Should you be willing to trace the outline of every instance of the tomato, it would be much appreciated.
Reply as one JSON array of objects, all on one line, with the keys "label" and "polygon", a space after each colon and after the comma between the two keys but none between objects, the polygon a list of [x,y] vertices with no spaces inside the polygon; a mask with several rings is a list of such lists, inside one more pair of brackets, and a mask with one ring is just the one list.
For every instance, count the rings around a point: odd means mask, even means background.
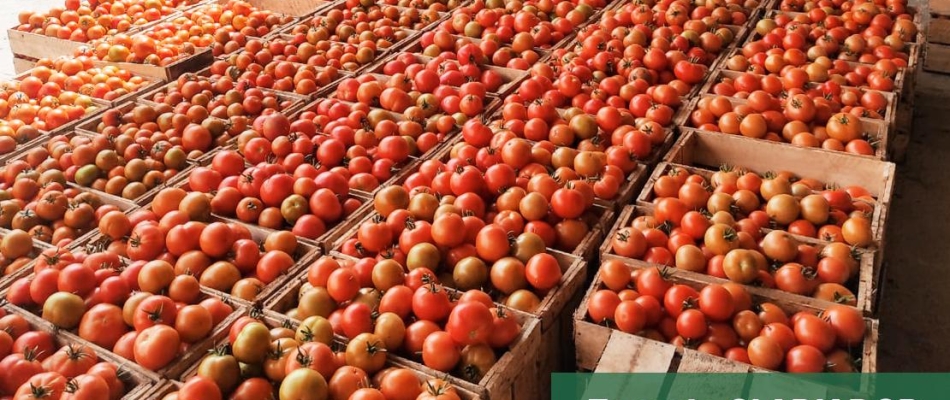
[{"label": "tomato", "polygon": [[279,394],[280,399],[306,400],[311,399],[324,399],[328,397],[329,391],[328,384],[322,375],[316,371],[306,368],[301,368],[289,373],[285,379],[280,383]]},{"label": "tomato", "polygon": [[448,321],[446,325],[446,330],[454,341],[461,346],[474,345],[488,342],[491,332],[493,318],[489,309],[484,304],[476,302],[466,302],[458,305],[454,307],[449,315]]},{"label": "tomato", "polygon": [[826,318],[833,329],[839,345],[847,347],[851,347],[856,346],[863,342],[866,326],[861,314],[854,308],[836,304],[829,307],[822,313],[822,317]]},{"label": "tomato", "polygon": [[826,363],[825,355],[815,347],[807,345],[798,345],[789,350],[786,355],[785,364],[785,371],[792,373],[819,373],[824,371]]},{"label": "tomato", "polygon": [[643,256],[647,249],[647,242],[642,232],[638,230],[628,227],[624,227],[617,231],[612,240],[612,248],[617,255],[624,257],[639,259]]},{"label": "tomato", "polygon": [[229,398],[231,400],[255,400],[259,399],[266,400],[276,400],[274,396],[274,389],[270,382],[262,378],[250,378],[241,383],[231,394]]},{"label": "tomato", "polygon": [[428,284],[417,289],[412,296],[412,311],[418,318],[435,322],[441,321],[448,317],[452,307],[449,300],[448,295],[441,285],[433,284]]},{"label": "tomato", "polygon": [[141,330],[135,338],[133,352],[136,363],[149,370],[156,371],[166,366],[177,357],[179,348],[181,341],[179,334],[176,330],[166,325],[154,325]]},{"label": "tomato", "polygon": [[368,373],[374,373],[382,369],[386,360],[386,350],[384,342],[378,338],[375,334],[369,333],[363,333],[352,339],[346,348],[346,364],[352,366],[362,369]]},{"label": "tomato", "polygon": [[232,327],[232,333],[235,329],[239,329],[231,344],[234,357],[240,362],[249,363],[260,363],[265,359],[270,348],[270,333],[268,328],[263,323],[252,320],[242,327],[238,328]]},{"label": "tomato", "polygon": [[0,360],[0,389],[5,393],[14,393],[18,388],[32,377],[43,372],[44,368],[37,358],[37,352],[32,349],[27,349],[26,351],[9,355]]},{"label": "tomato", "polygon": [[703,313],[695,309],[690,309],[682,312],[676,319],[676,330],[679,335],[686,339],[699,339],[705,336],[708,331],[707,321]]},{"label": "tomato", "polygon": [[376,379],[379,379],[379,391],[386,396],[385,398],[394,400],[405,399],[415,399],[421,394],[423,389],[419,382],[419,378],[409,370],[401,368],[391,368],[378,374]]},{"label": "tomato", "polygon": [[449,333],[440,331],[431,334],[425,339],[422,351],[422,358],[425,365],[436,370],[445,372],[450,371],[458,364],[461,358],[460,351]]},{"label": "tomato", "polygon": [[780,366],[785,357],[781,346],[772,339],[764,336],[753,338],[749,343],[748,348],[748,357],[752,364],[759,367],[775,370]]},{"label": "tomato", "polygon": [[56,399],[61,398],[66,389],[67,383],[67,379],[63,376],[55,372],[42,372],[31,377],[17,389],[14,395],[14,399],[32,399],[51,398]]},{"label": "tomato", "polygon": [[100,376],[92,374],[84,374],[76,377],[71,381],[61,399],[66,400],[106,399],[110,397],[110,387],[104,378]]},{"label": "tomato", "polygon": [[647,314],[637,301],[627,300],[622,302],[615,308],[614,320],[621,331],[633,334],[640,332],[647,324]]},{"label": "tomato", "polygon": [[726,321],[730,319],[735,310],[732,294],[725,288],[719,285],[712,284],[703,288],[699,294],[699,308],[711,321]]},{"label": "tomato", "polygon": [[593,321],[599,324],[605,321],[612,321],[616,313],[616,308],[620,305],[621,301],[617,293],[609,290],[599,290],[592,295],[588,302],[588,313]]},{"label": "tomato", "polygon": [[835,331],[831,324],[813,315],[806,314],[794,322],[794,330],[795,336],[801,344],[811,345],[817,348],[823,352],[828,352],[833,348],[836,339],[835,335]]},{"label": "tomato", "polygon": [[187,380],[178,391],[178,398],[181,400],[189,400],[208,399],[213,400],[222,399],[222,394],[220,389],[213,380],[199,376],[194,376]]},{"label": "tomato", "polygon": [[502,307],[498,307],[491,310],[493,317],[491,334],[488,342],[491,347],[496,348],[504,348],[514,341],[520,333],[521,328],[517,321]]},{"label": "tomato", "polygon": [[97,362],[97,356],[95,351],[91,347],[80,345],[68,345],[63,347],[44,361],[44,368],[51,372],[56,372],[70,379],[82,374],[89,370]]},{"label": "tomato", "polygon": [[177,308],[173,300],[165,296],[153,295],[143,299],[136,307],[133,316],[132,326],[139,332],[146,328],[160,324],[173,325],[177,316]]}]

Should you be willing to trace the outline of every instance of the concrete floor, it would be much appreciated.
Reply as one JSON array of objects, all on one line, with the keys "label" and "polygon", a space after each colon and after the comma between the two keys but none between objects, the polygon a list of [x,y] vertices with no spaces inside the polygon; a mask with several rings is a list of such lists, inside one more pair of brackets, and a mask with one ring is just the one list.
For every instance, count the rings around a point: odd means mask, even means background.
[{"label": "concrete floor", "polygon": [[945,340],[950,334],[950,314],[941,308],[950,303],[950,293],[947,289],[950,278],[947,274],[947,246],[944,240],[950,233],[950,181],[946,172],[950,158],[950,126],[946,117],[950,112],[950,104],[947,100],[950,89],[950,76],[921,72],[918,76],[913,134],[906,162],[898,167],[896,189],[889,216],[886,250],[886,276],[879,317],[881,322],[878,365],[880,371],[950,371],[950,345]]},{"label": "concrete floor", "polygon": [[[889,218],[886,252],[887,266],[879,317],[881,322],[878,364],[879,371],[950,371],[950,344],[946,340],[950,335],[950,314],[941,307],[950,304],[949,245],[943,241],[950,237],[950,179],[947,173],[950,157],[950,124],[945,116],[950,114],[950,76],[921,72],[918,77],[914,128],[906,163],[898,167],[896,189]],[[16,24],[17,13],[22,9],[46,9],[57,4],[62,4],[62,0],[34,0],[29,2],[0,0],[0,5],[4,10],[0,16],[0,80],[14,76],[6,30]]]}]

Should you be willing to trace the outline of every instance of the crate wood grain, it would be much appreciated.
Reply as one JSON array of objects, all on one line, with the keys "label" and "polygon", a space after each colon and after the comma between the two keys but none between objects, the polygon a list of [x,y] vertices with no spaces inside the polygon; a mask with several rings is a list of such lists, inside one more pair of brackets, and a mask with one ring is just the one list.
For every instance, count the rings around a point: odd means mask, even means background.
[{"label": "crate wood grain", "polygon": [[14,72],[19,75],[28,71],[35,67],[36,60],[28,58],[23,58],[18,56],[14,56],[13,59]]},{"label": "crate wood grain", "polygon": [[930,0],[928,1],[930,13],[933,15],[946,16],[950,16],[950,0]]},{"label": "crate wood grain", "polygon": [[925,58],[923,69],[927,71],[946,74],[950,72],[950,46],[929,43],[926,45]]},{"label": "crate wood grain", "polygon": [[183,74],[189,72],[194,72],[210,66],[214,59],[210,48],[204,48],[196,51],[196,53],[177,60],[166,66],[125,62],[112,62],[99,60],[93,61],[93,65],[98,67],[111,66],[115,66],[141,76],[157,78],[166,81],[171,81],[176,79]]},{"label": "crate wood grain", "polygon": [[[592,371],[598,373],[614,373],[719,372],[766,372],[770,371],[734,361],[634,335],[591,322],[587,314],[587,305],[593,293],[604,288],[598,273],[574,316],[577,369],[584,371]],[[865,338],[858,354],[852,354],[862,360],[861,373],[876,373],[878,333],[878,320],[865,318],[866,328]],[[754,303],[771,302],[790,315],[802,311],[815,314],[826,309],[820,305],[805,304],[781,297],[772,297],[756,291],[750,291]],[[699,290],[713,282],[676,271],[668,279],[674,284],[683,284]]]},{"label": "crate wood grain", "polygon": [[673,166],[694,167],[707,178],[721,166],[735,167],[760,174],[777,171],[788,171],[801,178],[815,179],[827,185],[848,186],[860,186],[867,190],[876,201],[871,219],[873,238],[872,250],[883,248],[887,217],[891,204],[896,174],[896,166],[892,163],[861,157],[853,157],[837,152],[815,152],[810,149],[794,146],[783,146],[777,143],[750,139],[736,135],[730,135],[685,128],[681,137],[673,147],[665,159],[667,165],[657,168],[637,198],[637,205],[648,206],[653,202],[653,184]]},{"label": "crate wood grain", "polygon": [[[879,274],[880,270],[875,253],[870,251],[855,250],[859,269],[856,277],[852,277],[849,285],[845,285],[855,296],[856,304],[855,308],[865,316],[873,316],[878,298]],[[614,237],[621,228],[630,226],[633,220],[639,216],[652,216],[653,212],[651,208],[639,206],[628,206],[620,214],[614,226],[608,234],[601,249],[601,260],[618,260],[636,268],[645,269],[658,267],[663,269],[664,265],[656,264],[621,256],[614,253],[609,238]],[[818,309],[823,309],[834,303],[811,297],[789,293],[775,288],[767,288],[745,285],[746,289],[752,294],[779,300],[792,304]],[[711,276],[703,273],[674,269],[677,274],[693,280],[709,283],[726,283],[730,280]],[[795,235],[790,235],[800,243],[815,247],[819,254],[826,244],[816,240]],[[763,228],[763,233],[768,232]]]}]

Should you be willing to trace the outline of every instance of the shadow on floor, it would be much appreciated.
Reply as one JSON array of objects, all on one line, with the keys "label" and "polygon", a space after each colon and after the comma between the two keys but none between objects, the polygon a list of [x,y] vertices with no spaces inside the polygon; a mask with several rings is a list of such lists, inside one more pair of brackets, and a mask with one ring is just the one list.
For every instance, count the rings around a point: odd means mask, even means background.
[{"label": "shadow on floor", "polygon": [[898,166],[896,189],[888,219],[885,254],[887,267],[879,309],[880,331],[878,370],[884,372],[898,371],[907,372],[915,371],[930,372],[950,370],[950,313],[942,307],[950,304],[950,242],[950,178],[950,97],[950,76],[920,72],[917,79],[913,134],[905,163]]}]

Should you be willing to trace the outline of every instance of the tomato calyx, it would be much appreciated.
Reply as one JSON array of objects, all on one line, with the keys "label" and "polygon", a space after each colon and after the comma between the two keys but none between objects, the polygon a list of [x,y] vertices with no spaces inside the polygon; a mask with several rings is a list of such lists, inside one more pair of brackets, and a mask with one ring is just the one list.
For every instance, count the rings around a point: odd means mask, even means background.
[{"label": "tomato calyx", "polygon": [[425,388],[426,392],[430,395],[437,396],[443,395],[447,393],[452,389],[449,383],[442,379],[438,379],[436,380],[427,380],[425,383]]},{"label": "tomato calyx", "polygon": [[152,311],[143,309],[143,311],[147,316],[150,321],[156,323],[160,323],[164,322],[161,315],[163,311],[164,304],[160,304],[157,309],[151,310]]},{"label": "tomato calyx", "polygon": [[69,360],[76,361],[80,360],[86,357],[90,357],[90,355],[83,351],[82,347],[71,344],[64,349],[66,355]]},{"label": "tomato calyx", "polygon": [[30,386],[30,393],[31,397],[38,399],[50,397],[54,394],[54,390],[51,388],[42,385],[38,386],[34,385],[31,381]]}]

